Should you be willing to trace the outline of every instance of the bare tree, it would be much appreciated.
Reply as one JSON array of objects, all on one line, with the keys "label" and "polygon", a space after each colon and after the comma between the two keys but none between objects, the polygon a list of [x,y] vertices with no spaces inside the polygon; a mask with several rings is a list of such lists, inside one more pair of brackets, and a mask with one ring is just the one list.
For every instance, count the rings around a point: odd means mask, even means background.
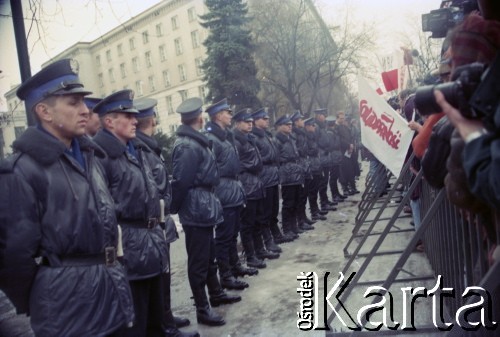
[{"label": "bare tree", "polygon": [[256,57],[262,82],[262,101],[284,112],[294,109],[300,109],[307,114],[317,107],[342,108],[341,104],[348,102],[344,93],[347,87],[344,82],[348,75],[354,74],[359,68],[361,59],[360,50],[372,46],[366,29],[356,33],[339,27],[329,27],[323,22],[309,0],[277,2],[272,0],[260,0],[250,4],[251,13],[254,17],[253,26],[257,48]]}]

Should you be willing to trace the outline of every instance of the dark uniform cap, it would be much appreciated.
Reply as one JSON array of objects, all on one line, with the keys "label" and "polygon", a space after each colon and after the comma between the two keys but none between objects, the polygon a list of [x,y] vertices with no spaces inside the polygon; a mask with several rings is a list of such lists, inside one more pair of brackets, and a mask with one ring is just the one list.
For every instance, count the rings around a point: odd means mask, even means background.
[{"label": "dark uniform cap", "polygon": [[251,109],[249,108],[245,108],[240,110],[233,116],[233,120],[236,122],[249,122],[254,120],[254,119],[251,113]]},{"label": "dark uniform cap", "polygon": [[203,103],[201,98],[195,97],[191,98],[189,98],[184,101],[177,107],[176,112],[180,114],[183,118],[188,119],[194,118],[198,116],[202,111],[202,107]]},{"label": "dark uniform cap", "polygon": [[62,59],[47,66],[21,84],[16,93],[19,98],[25,101],[29,111],[38,103],[49,96],[56,95],[64,95],[75,94],[88,95],[93,92],[85,90],[83,85],[80,81],[78,74],[79,66],[77,61],[73,59]]},{"label": "dark uniform cap", "polygon": [[325,108],[319,108],[321,109],[317,109],[313,112],[316,114],[322,114],[326,116],[327,116],[327,109]]},{"label": "dark uniform cap", "polygon": [[102,98],[89,97],[85,97],[84,100],[84,102],[89,110],[93,110],[96,105],[102,101]]},{"label": "dark uniform cap", "polygon": [[302,119],[305,117],[301,114],[300,110],[296,110],[290,117],[291,121],[294,122],[295,122],[300,119]]},{"label": "dark uniform cap", "polygon": [[276,126],[278,126],[288,124],[292,124],[292,122],[290,118],[286,115],[283,115],[276,120],[275,125]]},{"label": "dark uniform cap", "polygon": [[254,120],[266,118],[266,117],[269,118],[269,115],[266,108],[263,107],[255,111],[251,114]]},{"label": "dark uniform cap", "polygon": [[220,101],[215,103],[208,107],[207,107],[205,111],[211,116],[212,116],[221,111],[225,110],[232,111],[230,108],[229,104],[227,102],[227,98],[225,98]]},{"label": "dark uniform cap", "polygon": [[154,116],[156,115],[155,110],[155,108],[158,102],[156,99],[148,98],[139,98],[139,99],[133,101],[134,106],[139,112],[136,116],[136,118],[142,118]]},{"label": "dark uniform cap", "polygon": [[304,120],[304,125],[316,126],[315,125],[315,121],[314,117],[311,117]]},{"label": "dark uniform cap", "polygon": [[103,100],[94,107],[94,112],[101,116],[110,113],[114,112],[129,113],[138,114],[138,111],[133,105],[134,92],[129,89],[125,89],[111,94],[103,99]]}]

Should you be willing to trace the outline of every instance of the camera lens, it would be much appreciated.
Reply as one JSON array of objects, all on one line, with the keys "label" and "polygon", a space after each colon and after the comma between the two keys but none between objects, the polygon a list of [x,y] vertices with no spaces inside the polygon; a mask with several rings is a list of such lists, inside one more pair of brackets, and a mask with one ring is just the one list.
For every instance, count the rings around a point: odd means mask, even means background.
[{"label": "camera lens", "polygon": [[451,105],[456,107],[458,101],[456,96],[457,94],[458,84],[455,82],[442,83],[444,84],[424,86],[417,89],[415,96],[415,106],[420,114],[424,116],[428,115],[442,112],[441,108],[436,101],[434,95],[434,90],[438,90],[442,92],[446,99]]}]

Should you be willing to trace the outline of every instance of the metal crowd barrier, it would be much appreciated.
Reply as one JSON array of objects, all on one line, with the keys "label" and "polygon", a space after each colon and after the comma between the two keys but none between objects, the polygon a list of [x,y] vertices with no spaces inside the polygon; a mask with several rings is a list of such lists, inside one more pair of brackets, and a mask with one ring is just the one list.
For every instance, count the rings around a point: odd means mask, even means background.
[{"label": "metal crowd barrier", "polygon": [[[445,189],[436,190],[426,183],[421,171],[410,180],[411,173],[409,168],[410,158],[386,197],[381,199],[375,191],[376,179],[380,179],[386,185],[390,177],[386,170],[381,170],[368,179],[359,209],[352,235],[344,249],[345,256],[349,258],[341,272],[347,276],[355,260],[365,257],[355,276],[351,280],[350,287],[345,289],[339,297],[339,303],[347,301],[351,292],[357,286],[380,285],[387,290],[396,282],[436,279],[441,274],[444,287],[455,289],[455,296],[444,301],[444,319],[455,323],[450,331],[445,332],[430,324],[419,328],[413,333],[444,334],[449,337],[470,336],[500,336],[500,264],[497,260],[493,265],[491,256],[496,247],[497,259],[500,251],[500,212],[491,209],[491,214],[475,214],[459,209],[448,200]],[[490,329],[481,328],[476,331],[467,331],[456,325],[455,315],[460,307],[477,302],[477,297],[465,298],[461,296],[468,286],[482,287],[492,295],[493,319],[498,324]],[[410,239],[404,250],[384,252],[380,247],[389,234],[403,231],[394,224],[401,215],[402,209],[420,183],[421,184],[420,205],[422,222],[419,228]],[[371,261],[378,256],[386,254],[401,254],[385,279],[380,280],[360,281]],[[433,275],[415,275],[405,270],[404,266],[419,241],[423,242],[424,251],[433,271]],[[371,336],[403,334],[412,331],[382,330],[375,332],[362,329],[367,322],[363,321],[358,330],[345,332],[326,331],[326,336]],[[382,213],[389,210],[390,202],[397,193],[397,188],[401,185],[405,186],[406,192],[381,231],[375,232],[374,228],[378,221],[382,220]],[[368,238],[376,235],[377,239],[366,255],[360,253]],[[468,316],[469,322],[480,321],[481,312],[477,310]],[[356,239],[361,239],[351,255],[348,251],[349,247]],[[333,311],[326,321],[330,327],[336,316]],[[368,214],[376,212],[375,218],[367,221]],[[360,230],[367,222],[371,224],[367,230]],[[334,311],[338,312],[343,305],[337,304]],[[377,209],[376,204],[381,202],[381,207]]]}]

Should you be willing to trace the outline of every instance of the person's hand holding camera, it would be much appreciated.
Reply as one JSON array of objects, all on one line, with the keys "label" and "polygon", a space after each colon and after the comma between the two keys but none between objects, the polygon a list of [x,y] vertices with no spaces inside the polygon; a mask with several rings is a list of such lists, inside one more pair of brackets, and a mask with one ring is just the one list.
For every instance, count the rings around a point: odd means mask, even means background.
[{"label": "person's hand holding camera", "polygon": [[465,118],[460,112],[459,110],[455,108],[447,102],[444,96],[441,91],[435,89],[434,94],[436,101],[442,109],[442,110],[448,117],[450,121],[455,127],[458,131],[466,143],[486,133],[483,122],[481,120],[469,119]]}]

